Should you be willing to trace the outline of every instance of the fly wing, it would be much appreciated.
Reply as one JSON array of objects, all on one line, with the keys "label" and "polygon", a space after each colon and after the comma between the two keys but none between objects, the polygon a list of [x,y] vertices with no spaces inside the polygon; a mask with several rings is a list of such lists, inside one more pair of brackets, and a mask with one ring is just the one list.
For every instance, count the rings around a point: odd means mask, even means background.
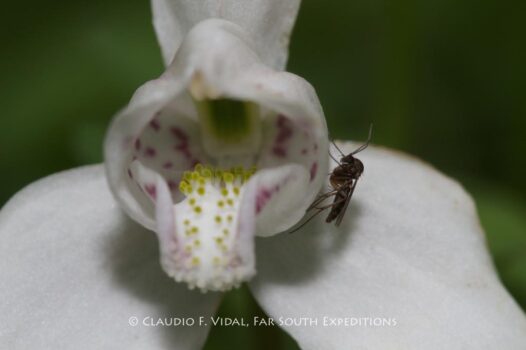
[{"label": "fly wing", "polygon": [[350,184],[350,189],[348,193],[344,204],[343,207],[339,213],[336,220],[336,226],[340,226],[341,223],[346,212],[348,206],[352,197],[353,193],[357,183],[357,179],[354,179],[351,185]]},{"label": "fly wing", "polygon": [[328,198],[329,198],[338,194],[339,190],[332,190],[330,191],[318,196],[311,204],[307,209],[307,212],[313,209],[316,209],[318,205],[322,203]]},{"label": "fly wing", "polygon": [[337,194],[335,195],[333,203],[324,207],[325,208],[331,208],[331,209],[326,219],[326,223],[330,223],[336,219],[340,214],[347,200],[351,188],[350,184],[346,185],[340,187]]}]

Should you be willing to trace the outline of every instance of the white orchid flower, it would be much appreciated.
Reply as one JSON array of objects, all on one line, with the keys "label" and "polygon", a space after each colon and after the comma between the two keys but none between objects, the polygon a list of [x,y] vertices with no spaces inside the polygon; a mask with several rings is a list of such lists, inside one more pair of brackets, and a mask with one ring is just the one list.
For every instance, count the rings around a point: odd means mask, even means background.
[{"label": "white orchid flower", "polygon": [[[488,254],[472,200],[459,185],[416,159],[372,146],[361,157],[367,168],[341,227],[328,226],[320,216],[294,234],[258,239],[284,231],[298,222],[336,164],[327,164],[327,133],[322,111],[311,86],[299,77],[282,71],[287,57],[288,39],[300,1],[255,0],[237,1],[153,0],[154,22],[168,68],[160,78],[142,86],[112,124],[106,140],[106,174],[101,166],[86,167],[54,175],[31,185],[15,196],[0,212],[1,300],[0,347],[14,349],[46,348],[195,349],[202,347],[222,294],[213,291],[229,290],[245,280],[266,312],[273,318],[318,318],[318,325],[284,326],[303,349],[522,349],[526,347],[526,318],[499,281]],[[191,327],[153,327],[145,320],[165,317],[204,319],[206,323]],[[393,327],[350,326],[344,321],[351,317],[396,319]],[[343,152],[351,152],[355,145],[340,143]],[[121,215],[122,208],[137,224]],[[189,291],[188,286],[211,292]],[[157,241],[148,231],[157,232]]]},{"label": "white orchid flower", "polygon": [[[160,243],[161,260],[164,270],[177,281],[184,281],[192,288],[196,286],[202,290],[227,290],[255,275],[254,235],[267,236],[284,231],[299,221],[316,196],[325,179],[328,160],[328,138],[324,115],[313,88],[298,76],[271,68],[260,59],[258,51],[264,52],[273,49],[250,44],[255,41],[238,25],[222,19],[204,19],[187,32],[171,64],[159,79],[149,82],[139,89],[126,109],[117,116],[109,130],[106,143],[106,167],[110,186],[121,205],[130,216],[147,228],[157,232]],[[280,35],[286,35],[292,22],[288,20]],[[280,45],[276,50],[284,51]]]}]

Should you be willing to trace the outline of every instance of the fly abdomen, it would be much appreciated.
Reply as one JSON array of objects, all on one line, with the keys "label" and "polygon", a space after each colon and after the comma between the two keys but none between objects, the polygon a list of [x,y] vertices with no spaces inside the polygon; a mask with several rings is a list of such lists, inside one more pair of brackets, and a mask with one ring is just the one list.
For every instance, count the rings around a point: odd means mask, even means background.
[{"label": "fly abdomen", "polygon": [[346,200],[349,194],[349,190],[342,190],[335,195],[334,198],[333,204],[329,213],[326,219],[326,223],[329,223],[336,219],[339,216],[345,205]]}]

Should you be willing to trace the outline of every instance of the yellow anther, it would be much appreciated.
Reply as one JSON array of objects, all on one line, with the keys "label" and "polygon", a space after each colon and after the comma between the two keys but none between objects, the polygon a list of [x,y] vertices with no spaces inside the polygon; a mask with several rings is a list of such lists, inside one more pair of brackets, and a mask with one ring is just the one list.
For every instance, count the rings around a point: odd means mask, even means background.
[{"label": "yellow anther", "polygon": [[194,234],[198,233],[199,231],[198,227],[194,226],[191,228],[191,232]]},{"label": "yellow anther", "polygon": [[189,184],[185,181],[184,180],[179,183],[179,189],[183,194],[187,194],[188,192],[188,188]]},{"label": "yellow anther", "polygon": [[192,258],[191,262],[193,266],[198,266],[200,265],[200,261],[199,257],[192,257]]},{"label": "yellow anther", "polygon": [[224,172],[223,175],[223,179],[226,183],[230,183],[234,181],[234,175],[230,172]]},{"label": "yellow anther", "polygon": [[235,205],[234,204],[234,201],[230,198],[227,199],[227,204],[231,206]]},{"label": "yellow anther", "polygon": [[186,218],[183,222],[185,226],[188,226],[190,223],[191,222],[187,219]]},{"label": "yellow anther", "polygon": [[195,172],[200,173],[203,171],[203,165],[199,163],[195,166],[195,169],[194,167]]},{"label": "yellow anther", "polygon": [[222,188],[221,190],[221,194],[226,197],[227,195],[228,197],[229,192],[227,188]]},{"label": "yellow anther", "polygon": [[183,174],[184,181],[185,179],[188,182],[192,180],[192,175],[191,175],[192,173],[188,171],[185,171]]},{"label": "yellow anther", "polygon": [[220,222],[221,224],[222,220],[221,216],[217,215],[216,217],[215,215],[215,222],[219,224]]},{"label": "yellow anther", "polygon": [[209,169],[207,168],[202,171],[202,176],[207,179],[213,178],[212,177],[212,171]]},{"label": "yellow anther", "polygon": [[220,200],[217,202],[218,207],[223,208],[224,206],[224,201]]},{"label": "yellow anther", "polygon": [[216,243],[220,245],[223,244],[223,238],[221,237],[216,237],[214,238],[216,242]]},{"label": "yellow anther", "polygon": [[195,247],[200,247],[201,245],[201,241],[198,239],[196,239],[193,243]]},{"label": "yellow anther", "polygon": [[233,218],[232,215],[228,215],[227,217],[227,221],[230,222],[232,222]]},{"label": "yellow anther", "polygon": [[200,213],[202,212],[202,208],[199,206],[195,206],[194,209],[195,212],[199,214]]},{"label": "yellow anther", "polygon": [[199,195],[203,196],[205,193],[205,188],[203,187],[198,187],[197,192]]},{"label": "yellow anther", "polygon": [[228,236],[229,234],[229,230],[225,228],[224,230],[223,228],[223,235]]},{"label": "yellow anther", "polygon": [[185,248],[185,252],[187,253],[191,253],[192,251],[192,246],[190,245],[186,245]]},{"label": "yellow anther", "polygon": [[233,169],[233,173],[236,175],[242,175],[244,172],[243,167],[234,167]]},{"label": "yellow anther", "polygon": [[186,186],[187,192],[184,194],[188,195],[192,193],[193,191],[193,186],[189,184],[188,184],[187,188]]},{"label": "yellow anther", "polygon": [[235,186],[237,187],[233,187],[233,191],[235,195],[239,195],[240,191],[239,187]]},{"label": "yellow anther", "polygon": [[200,177],[198,180],[199,185],[204,186],[206,183],[206,179],[204,177]]},{"label": "yellow anther", "polygon": [[221,264],[221,259],[218,257],[214,257],[213,260],[213,264],[216,265],[216,266]]},{"label": "yellow anther", "polygon": [[195,198],[191,198],[189,199],[189,203],[191,206],[195,205],[196,201],[196,200]]}]

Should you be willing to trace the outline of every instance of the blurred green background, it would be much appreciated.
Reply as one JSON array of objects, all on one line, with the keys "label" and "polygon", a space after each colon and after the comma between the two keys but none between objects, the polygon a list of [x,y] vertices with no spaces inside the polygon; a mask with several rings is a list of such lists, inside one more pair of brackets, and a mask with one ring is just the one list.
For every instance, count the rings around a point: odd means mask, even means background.
[{"label": "blurred green background", "polygon": [[[306,78],[315,86],[325,109],[333,138],[364,140],[370,121],[375,123],[374,142],[415,154],[444,172],[460,180],[475,197],[493,256],[504,283],[522,306],[526,308],[526,40],[526,2],[517,0],[430,0],[424,1],[402,0],[306,0],[303,4],[292,41],[289,70]],[[22,187],[41,177],[68,168],[101,161],[101,143],[111,115],[126,104],[132,93],[140,84],[159,75],[163,70],[151,23],[148,0],[135,0],[46,2],[29,0],[3,4],[0,65],[2,72],[0,90],[0,205]],[[274,343],[274,348],[294,349],[294,342],[277,329],[247,329],[214,328],[205,349],[218,349],[226,346],[265,349]],[[244,288],[228,295],[220,311],[224,315],[251,315],[262,312]]]}]

